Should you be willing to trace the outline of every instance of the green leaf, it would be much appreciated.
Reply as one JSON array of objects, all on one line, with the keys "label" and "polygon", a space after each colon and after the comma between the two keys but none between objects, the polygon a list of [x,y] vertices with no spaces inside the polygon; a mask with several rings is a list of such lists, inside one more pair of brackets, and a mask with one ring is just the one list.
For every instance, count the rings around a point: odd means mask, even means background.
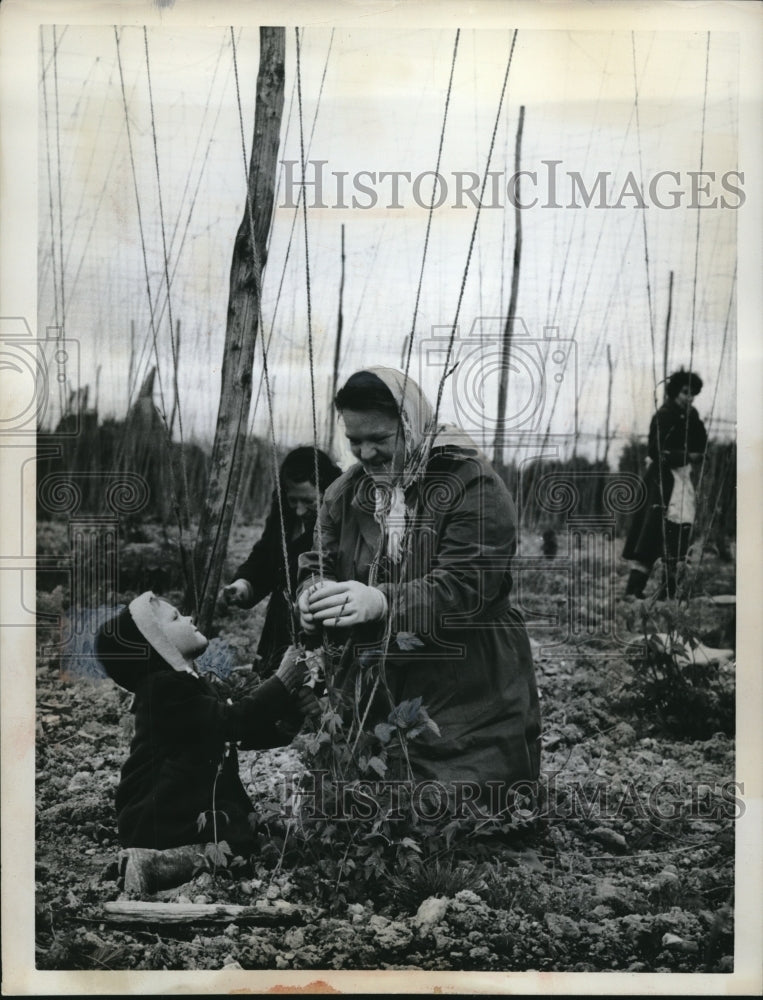
[{"label": "green leaf", "polygon": [[441,737],[441,732],[439,727],[433,719],[428,718],[426,724],[427,728],[431,730],[436,736]]},{"label": "green leaf", "polygon": [[403,701],[393,709],[388,718],[388,723],[399,728],[409,728],[418,718],[422,700],[421,695],[416,698],[411,700]]},{"label": "green leaf", "polygon": [[225,868],[228,865],[228,857],[232,855],[232,851],[226,841],[221,841],[218,843],[208,843],[204,849],[204,855],[212,866]]},{"label": "green leaf", "polygon": [[[344,725],[342,716],[332,709],[328,707],[324,712],[321,719],[321,724],[327,732],[333,735],[344,730]],[[320,734],[325,736],[325,733]]]},{"label": "green leaf", "polygon": [[387,765],[382,759],[377,756],[372,756],[368,761],[368,766],[374,770],[380,777],[384,777],[387,770]]},{"label": "green leaf", "polygon": [[413,633],[407,632],[398,632],[396,638],[396,643],[401,651],[410,651],[424,646],[424,642],[419,637]]},{"label": "green leaf", "polygon": [[377,738],[383,744],[387,744],[391,737],[395,727],[389,723],[378,723],[374,729],[374,733]]},{"label": "green leaf", "polygon": [[422,702],[422,696],[418,696],[409,702],[403,704],[408,706],[408,718],[410,722],[415,721],[418,717]]},{"label": "green leaf", "polygon": [[420,847],[411,837],[404,837],[400,842],[401,846],[406,847],[414,851],[419,854],[423,853],[422,852]]}]

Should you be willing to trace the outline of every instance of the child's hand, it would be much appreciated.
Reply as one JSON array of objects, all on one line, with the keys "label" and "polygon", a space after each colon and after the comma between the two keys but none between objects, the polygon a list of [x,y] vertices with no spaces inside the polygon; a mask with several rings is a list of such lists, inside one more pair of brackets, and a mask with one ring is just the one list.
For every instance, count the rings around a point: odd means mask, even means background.
[{"label": "child's hand", "polygon": [[276,672],[275,676],[279,678],[289,692],[294,692],[300,687],[306,677],[306,663],[303,649],[291,645],[286,651]]},{"label": "child's hand", "polygon": [[313,689],[309,687],[303,686],[298,689],[296,697],[297,706],[302,715],[311,719],[319,719],[322,713],[322,709]]}]

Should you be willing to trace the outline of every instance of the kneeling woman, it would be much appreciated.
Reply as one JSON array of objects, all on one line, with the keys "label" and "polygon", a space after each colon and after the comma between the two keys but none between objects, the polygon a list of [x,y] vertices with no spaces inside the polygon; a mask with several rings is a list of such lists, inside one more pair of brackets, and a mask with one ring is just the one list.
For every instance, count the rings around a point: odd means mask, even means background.
[{"label": "kneeling woman", "polygon": [[435,427],[433,410],[415,383],[397,370],[375,367],[352,375],[334,401],[343,420],[346,435],[357,463],[327,489],[319,515],[320,549],[300,556],[299,607],[305,630],[324,626],[335,638],[351,636],[356,665],[363,650],[386,636],[385,684],[388,691],[369,716],[370,728],[396,704],[419,696],[441,734],[429,733],[408,747],[413,778],[505,786],[538,778],[540,725],[539,703],[529,641],[522,618],[510,605],[510,561],[516,547],[516,511],[507,488],[471,439],[455,427]]}]

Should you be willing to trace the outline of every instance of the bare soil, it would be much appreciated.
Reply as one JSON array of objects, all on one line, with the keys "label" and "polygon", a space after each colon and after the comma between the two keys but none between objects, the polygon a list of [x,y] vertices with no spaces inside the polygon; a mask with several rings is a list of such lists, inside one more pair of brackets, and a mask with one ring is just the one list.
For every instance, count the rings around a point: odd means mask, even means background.
[{"label": "bare soil", "polygon": [[[621,600],[627,567],[618,567],[615,615],[609,632],[570,636],[562,629],[532,627],[537,614],[565,619],[568,579],[549,562],[549,571],[523,574],[518,591],[530,617],[544,720],[545,819],[513,839],[465,837],[435,859],[398,871],[380,866],[364,875],[360,857],[353,871],[329,833],[302,855],[288,849],[288,828],[265,825],[279,834],[275,849],[264,834],[261,855],[204,871],[163,898],[188,903],[250,904],[257,899],[294,903],[298,912],[274,927],[248,923],[120,926],[111,923],[103,904],[124,898],[115,880],[117,844],[113,799],[131,736],[129,697],[109,681],[50,650],[39,654],[37,668],[36,878],[37,966],[41,969],[364,969],[727,972],[733,971],[734,820],[745,807],[734,780],[734,722],[714,728],[713,701],[701,739],[676,734],[668,713],[646,702],[634,675],[642,668],[623,644],[623,638],[639,639],[639,605]],[[241,757],[241,775],[259,812],[277,816],[289,780],[305,763],[296,745]],[[711,596],[733,591],[734,566],[705,553],[685,615],[710,647],[728,631],[729,607],[713,603]],[[252,664],[264,606],[253,611],[220,612],[216,655],[227,671]],[[142,551],[122,574],[117,601],[124,602],[145,587],[149,568],[173,564],[159,532],[147,529]],[[38,609],[66,617],[68,594],[52,580],[38,591]],[[41,553],[65,551],[65,525],[50,523],[41,528]],[[710,684],[727,698],[734,688],[734,658],[714,668]],[[234,532],[229,562],[232,567],[257,536],[256,526]],[[50,645],[55,626],[39,629],[40,649]],[[227,682],[244,683],[248,669],[235,669]],[[179,598],[169,573],[168,598]]]}]

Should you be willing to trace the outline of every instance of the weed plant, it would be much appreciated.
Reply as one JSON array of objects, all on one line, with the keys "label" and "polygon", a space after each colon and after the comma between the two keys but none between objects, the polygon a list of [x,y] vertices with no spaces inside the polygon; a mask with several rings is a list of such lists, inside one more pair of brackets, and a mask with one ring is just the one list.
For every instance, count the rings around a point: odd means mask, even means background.
[{"label": "weed plant", "polygon": [[695,739],[707,739],[717,732],[735,735],[735,688],[733,672],[716,661],[705,662],[691,655],[701,641],[687,611],[668,603],[655,605],[651,611],[644,603],[639,612],[643,643],[637,644],[628,658],[633,670],[633,680],[626,688],[625,700],[630,701],[634,709],[654,713],[664,731],[673,735]]}]

